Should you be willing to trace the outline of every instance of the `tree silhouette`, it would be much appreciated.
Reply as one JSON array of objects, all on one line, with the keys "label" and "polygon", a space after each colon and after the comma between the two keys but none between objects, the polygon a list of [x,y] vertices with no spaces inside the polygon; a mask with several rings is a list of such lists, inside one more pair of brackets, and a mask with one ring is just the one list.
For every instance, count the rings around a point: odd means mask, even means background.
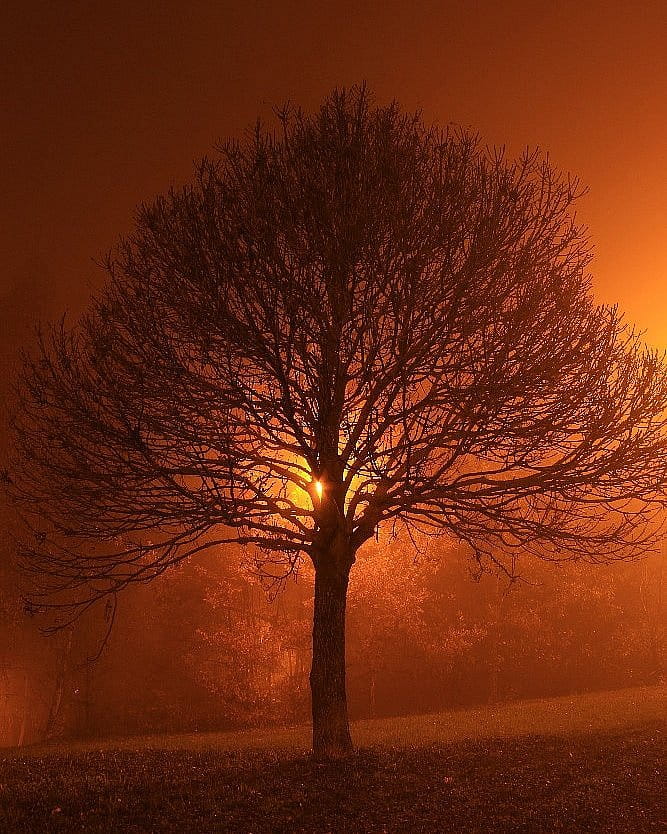
[{"label": "tree silhouette", "polygon": [[76,327],[57,326],[41,336],[38,357],[25,360],[15,426],[16,454],[6,478],[34,533],[22,548],[22,563],[36,574],[35,599],[44,605],[80,609],[132,582],[148,580],[184,558],[231,541],[251,546],[267,575],[284,576],[307,556],[316,570],[311,683],[315,752],[334,755],[351,748],[346,706],[344,620],[349,573],[358,549],[382,525],[404,524],[419,535],[447,532],[470,544],[481,564],[492,559],[511,571],[512,553],[524,548],[544,558],[624,558],[650,545],[664,481],[666,380],[662,358],[645,348],[613,308],[593,305],[587,273],[591,250],[570,209],[580,190],[577,181],[559,173],[536,151],[511,162],[466,132],[425,126],[420,117],[374,104],[363,87],[331,93],[313,116],[285,108],[274,133],[262,125],[198,165],[193,183],[139,208],[135,231],[107,258],[108,283]]}]

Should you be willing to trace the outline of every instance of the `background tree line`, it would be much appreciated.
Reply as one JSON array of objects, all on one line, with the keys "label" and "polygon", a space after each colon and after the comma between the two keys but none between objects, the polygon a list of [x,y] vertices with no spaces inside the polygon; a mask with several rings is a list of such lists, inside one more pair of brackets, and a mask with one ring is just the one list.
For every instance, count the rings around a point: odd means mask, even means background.
[{"label": "background tree line", "polygon": [[[515,698],[530,698],[658,682],[663,676],[664,632],[663,555],[637,562],[606,565],[594,570],[573,562],[551,567],[527,558],[521,564],[522,581],[510,585],[497,574],[485,574],[476,582],[464,550],[432,540],[420,555],[410,541],[370,543],[351,590],[348,616],[352,627],[347,649],[350,707],[353,718],[419,712]],[[5,745],[64,735],[101,735],[130,732],[207,730],[306,721],[308,716],[312,579],[303,575],[276,595],[268,594],[250,569],[230,559],[210,558],[182,565],[150,586],[139,586],[123,596],[108,642],[98,660],[92,660],[106,631],[108,610],[101,607],[49,641],[21,611],[9,575],[3,576],[0,740]]]}]

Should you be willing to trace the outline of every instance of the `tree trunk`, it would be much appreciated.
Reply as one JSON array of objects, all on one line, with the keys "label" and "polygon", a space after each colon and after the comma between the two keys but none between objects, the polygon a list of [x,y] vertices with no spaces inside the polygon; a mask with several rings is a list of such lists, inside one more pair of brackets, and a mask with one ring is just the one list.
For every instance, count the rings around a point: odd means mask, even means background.
[{"label": "tree trunk", "polygon": [[371,669],[370,686],[370,714],[371,718],[376,718],[376,673],[375,669]]},{"label": "tree trunk", "polygon": [[22,717],[17,744],[18,748],[24,746],[27,730],[28,720],[30,713],[29,692],[29,676],[26,668],[24,671],[24,683],[23,704]]},{"label": "tree trunk", "polygon": [[345,620],[346,598],[351,560],[336,558],[336,554],[330,553],[316,563],[313,635],[313,652],[310,679],[312,702],[313,736],[313,752],[318,757],[338,757],[346,755],[353,750],[347,711],[345,659]]},{"label": "tree trunk", "polygon": [[71,626],[66,634],[66,638],[65,645],[58,657],[55,682],[44,733],[45,738],[49,740],[57,736],[63,730],[58,725],[62,707],[65,685],[70,672],[73,637],[73,629]]}]

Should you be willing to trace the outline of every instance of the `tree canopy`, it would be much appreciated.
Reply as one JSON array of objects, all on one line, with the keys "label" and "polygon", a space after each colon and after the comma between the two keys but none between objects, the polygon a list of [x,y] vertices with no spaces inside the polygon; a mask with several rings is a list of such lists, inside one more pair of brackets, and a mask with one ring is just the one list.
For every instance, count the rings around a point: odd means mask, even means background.
[{"label": "tree canopy", "polygon": [[285,108],[275,130],[262,124],[197,165],[193,182],[138,208],[135,230],[107,257],[107,286],[76,327],[56,326],[42,335],[39,354],[25,362],[15,426],[16,455],[9,472],[13,494],[33,523],[34,539],[22,549],[24,563],[41,579],[46,602],[81,605],[156,574],[199,551],[231,540],[256,547],[266,572],[282,576],[309,555],[318,575],[337,574],[343,601],[354,553],[382,525],[404,524],[416,534],[449,534],[469,544],[483,562],[522,549],[546,558],[623,558],[650,544],[664,487],[667,380],[662,357],[645,347],[615,308],[593,303],[588,269],[592,250],[572,211],[581,186],[534,150],[513,161],[466,131],[426,126],[420,115],[404,114],[396,104],[377,106],[363,87],[332,92],[314,115]]}]

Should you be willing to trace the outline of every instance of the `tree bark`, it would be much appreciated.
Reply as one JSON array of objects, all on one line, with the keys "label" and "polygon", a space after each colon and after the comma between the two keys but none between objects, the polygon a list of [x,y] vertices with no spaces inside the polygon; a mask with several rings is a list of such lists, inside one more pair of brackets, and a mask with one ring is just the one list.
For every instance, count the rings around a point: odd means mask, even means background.
[{"label": "tree bark", "polygon": [[340,554],[331,553],[316,562],[313,634],[313,652],[310,679],[312,702],[313,736],[313,751],[316,756],[330,758],[344,756],[353,750],[347,711],[345,658],[345,622],[346,600],[351,559],[340,558]]}]

